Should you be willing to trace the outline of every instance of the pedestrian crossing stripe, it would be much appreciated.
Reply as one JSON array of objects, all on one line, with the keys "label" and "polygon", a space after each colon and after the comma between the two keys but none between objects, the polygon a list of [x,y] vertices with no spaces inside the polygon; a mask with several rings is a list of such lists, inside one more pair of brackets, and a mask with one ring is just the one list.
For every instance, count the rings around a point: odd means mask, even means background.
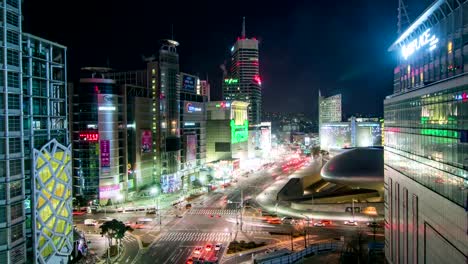
[{"label": "pedestrian crossing stripe", "polygon": [[[216,232],[210,233],[206,232],[200,233],[202,232],[168,232],[158,239],[161,241],[205,241],[222,242],[226,242],[230,241],[235,234],[235,232],[231,233],[223,232]],[[264,231],[249,231],[244,233],[251,235],[269,235],[269,233]]]},{"label": "pedestrian crossing stripe", "polygon": [[190,209],[186,214],[193,215],[234,215],[239,213],[239,210],[233,209]]}]

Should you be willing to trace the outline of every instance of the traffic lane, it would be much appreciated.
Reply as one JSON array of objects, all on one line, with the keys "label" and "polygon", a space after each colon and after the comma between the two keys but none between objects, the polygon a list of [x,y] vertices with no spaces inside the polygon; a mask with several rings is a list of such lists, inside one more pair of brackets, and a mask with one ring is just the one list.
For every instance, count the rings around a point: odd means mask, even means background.
[{"label": "traffic lane", "polygon": [[[122,240],[124,249],[124,253],[122,257],[120,257],[120,261],[116,262],[119,263],[124,264],[131,263],[133,260],[137,255],[139,251],[139,245],[137,240],[135,239],[131,239],[133,240]],[[130,236],[128,233],[126,236]]]}]

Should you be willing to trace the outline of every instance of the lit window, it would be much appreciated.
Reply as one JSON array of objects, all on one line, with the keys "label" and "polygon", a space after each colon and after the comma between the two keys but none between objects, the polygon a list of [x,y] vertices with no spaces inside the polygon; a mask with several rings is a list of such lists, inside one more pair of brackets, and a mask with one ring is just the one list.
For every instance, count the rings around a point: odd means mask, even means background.
[{"label": "lit window", "polygon": [[424,80],[424,75],[422,71],[420,74],[420,81],[423,82]]},{"label": "lit window", "polygon": [[451,52],[452,54],[453,49],[453,45],[452,41],[449,41],[447,47],[449,55]]},{"label": "lit window", "polygon": [[155,69],[152,69],[152,74],[155,75],[156,74]]},{"label": "lit window", "polygon": [[411,68],[411,67],[409,64],[407,68],[407,73],[410,74]]}]

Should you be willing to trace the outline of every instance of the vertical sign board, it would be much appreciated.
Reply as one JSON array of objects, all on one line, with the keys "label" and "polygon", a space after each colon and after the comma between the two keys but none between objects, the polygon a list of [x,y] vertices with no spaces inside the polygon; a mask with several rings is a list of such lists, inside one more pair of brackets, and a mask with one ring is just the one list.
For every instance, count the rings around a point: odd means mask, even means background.
[{"label": "vertical sign board", "polygon": [[187,162],[192,161],[196,159],[197,138],[197,136],[195,135],[187,135],[186,142],[186,160]]},{"label": "vertical sign board", "polygon": [[142,153],[150,153],[152,150],[152,131],[150,130],[141,130],[141,149]]},{"label": "vertical sign board", "polygon": [[110,141],[108,140],[101,140],[100,143],[100,152],[101,160],[101,167],[110,167]]}]

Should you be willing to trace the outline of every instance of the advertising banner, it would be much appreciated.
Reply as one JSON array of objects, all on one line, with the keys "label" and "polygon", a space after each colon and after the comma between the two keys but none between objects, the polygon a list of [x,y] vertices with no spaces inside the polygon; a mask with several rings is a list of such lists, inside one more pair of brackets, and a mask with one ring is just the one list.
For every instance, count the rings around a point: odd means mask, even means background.
[{"label": "advertising banner", "polygon": [[119,193],[120,189],[120,188],[119,184],[115,184],[111,185],[101,186],[99,188],[99,195],[100,199],[104,199],[111,198],[115,196]]},{"label": "advertising banner", "polygon": [[141,152],[144,153],[150,153],[152,150],[152,131],[150,130],[141,130]]},{"label": "advertising banner", "polygon": [[101,160],[101,167],[110,167],[110,141],[108,140],[101,140],[100,143],[100,152]]},{"label": "advertising banner", "polygon": [[196,155],[197,151],[196,152],[197,144],[197,136],[195,135],[187,135],[186,142],[186,160],[187,162],[192,161],[196,159]]},{"label": "advertising banner", "polygon": [[195,78],[191,76],[185,75],[183,75],[182,82],[182,86],[184,90],[193,91],[191,92],[195,91]]}]

